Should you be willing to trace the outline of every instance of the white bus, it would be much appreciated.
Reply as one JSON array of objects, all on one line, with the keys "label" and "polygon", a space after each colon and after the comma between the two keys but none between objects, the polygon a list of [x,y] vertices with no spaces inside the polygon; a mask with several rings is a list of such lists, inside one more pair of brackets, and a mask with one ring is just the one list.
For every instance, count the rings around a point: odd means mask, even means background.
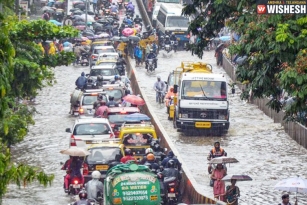
[{"label": "white bus", "polygon": [[186,17],[182,16],[182,12],[183,6],[180,4],[170,4],[162,3],[160,7],[160,9],[157,16],[157,25],[164,34],[166,30],[167,31],[171,32],[169,33],[174,33],[176,37],[180,39],[179,44],[179,45],[184,46],[189,40],[188,30],[189,22],[190,22],[188,17]]}]

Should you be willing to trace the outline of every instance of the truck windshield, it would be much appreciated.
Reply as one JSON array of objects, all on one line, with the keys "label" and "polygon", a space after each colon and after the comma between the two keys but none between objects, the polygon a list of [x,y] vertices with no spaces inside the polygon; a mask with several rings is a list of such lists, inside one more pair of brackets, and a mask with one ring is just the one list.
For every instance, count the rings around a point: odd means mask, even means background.
[{"label": "truck windshield", "polygon": [[167,16],[166,27],[173,27],[184,28],[188,28],[189,23],[189,19],[185,17],[181,16],[169,16],[168,18]]},{"label": "truck windshield", "polygon": [[187,99],[191,98],[195,99],[199,98],[200,99],[206,98],[207,99],[222,100],[226,100],[227,99],[226,86],[226,82],[214,81],[207,81],[199,80],[201,81],[189,80],[183,80],[182,83],[181,92],[181,96],[183,99]]}]

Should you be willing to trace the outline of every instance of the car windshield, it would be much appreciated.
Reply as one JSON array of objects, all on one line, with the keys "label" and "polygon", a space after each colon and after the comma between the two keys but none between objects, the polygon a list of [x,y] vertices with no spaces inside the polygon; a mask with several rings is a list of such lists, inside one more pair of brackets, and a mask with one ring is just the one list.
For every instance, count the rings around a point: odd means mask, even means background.
[{"label": "car windshield", "polygon": [[201,99],[205,98],[212,99],[225,100],[227,99],[226,86],[226,82],[213,81],[209,81],[199,80],[201,81],[184,80],[182,83],[182,89],[181,87],[182,92],[181,95],[183,99],[192,98],[201,98]]},{"label": "car windshield", "polygon": [[108,96],[110,96],[114,97],[115,102],[116,101],[122,98],[123,96],[123,92],[122,94],[121,90],[117,89],[110,90],[106,89],[105,91]]},{"label": "car windshield", "polygon": [[112,123],[125,122],[125,117],[128,115],[120,114],[111,114],[113,115],[108,115],[108,119],[110,123]]},{"label": "car windshield", "polygon": [[110,130],[109,126],[107,124],[101,123],[88,123],[84,124],[77,124],[74,129],[73,135],[100,135],[109,134]]},{"label": "car windshield", "polygon": [[166,27],[175,27],[184,28],[188,28],[189,23],[189,19],[185,17],[181,16],[169,16],[168,18],[167,16]]},{"label": "car windshield", "polygon": [[107,163],[110,161],[115,161],[116,155],[120,155],[120,149],[117,147],[101,147],[97,148],[91,148],[89,151],[91,154],[86,157],[85,161],[90,164]]},{"label": "car windshield", "polygon": [[[86,95],[83,97],[82,104],[83,105],[93,105],[95,101],[96,103],[97,99],[97,95]],[[101,95],[103,96],[103,100],[106,101],[107,99],[105,95]]]},{"label": "car windshield", "polygon": [[115,70],[116,69],[91,69],[90,76],[99,76],[97,75],[106,76],[115,76],[117,74]]},{"label": "car windshield", "polygon": [[147,133],[131,133],[133,134],[128,134],[123,136],[123,144],[126,145],[146,145],[151,143],[151,139],[153,138],[151,134]]},{"label": "car windshield", "polygon": [[99,48],[95,49],[94,54],[107,53],[115,52],[115,49],[113,48],[108,48],[98,49]]}]

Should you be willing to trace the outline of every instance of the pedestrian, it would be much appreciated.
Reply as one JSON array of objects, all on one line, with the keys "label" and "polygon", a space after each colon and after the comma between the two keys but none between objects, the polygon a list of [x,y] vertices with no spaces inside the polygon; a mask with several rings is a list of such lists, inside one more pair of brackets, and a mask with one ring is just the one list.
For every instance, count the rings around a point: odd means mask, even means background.
[{"label": "pedestrian", "polygon": [[239,188],[235,185],[237,181],[238,180],[232,179],[231,180],[231,185],[228,185],[226,188],[226,199],[227,204],[234,205],[238,205],[238,197],[240,197],[240,192]]},{"label": "pedestrian", "polygon": [[226,171],[223,166],[222,164],[218,164],[216,168],[216,169],[213,170],[211,177],[214,181],[213,189],[214,197],[215,198],[221,201],[225,201],[225,182],[221,180],[227,175]]},{"label": "pedestrian", "polygon": [[[289,194],[285,194],[283,195],[282,196],[282,203],[278,204],[279,205],[291,205],[291,203],[289,201]],[[298,205],[297,202],[297,198],[294,205]]]}]

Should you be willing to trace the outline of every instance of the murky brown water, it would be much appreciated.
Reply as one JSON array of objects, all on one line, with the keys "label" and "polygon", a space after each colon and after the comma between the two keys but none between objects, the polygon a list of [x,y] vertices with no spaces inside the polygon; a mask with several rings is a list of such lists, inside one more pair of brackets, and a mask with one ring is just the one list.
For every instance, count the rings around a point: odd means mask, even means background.
[{"label": "murky brown water", "polygon": [[[221,141],[221,145],[227,152],[229,156],[237,158],[240,162],[236,164],[231,164],[228,168],[228,174],[246,174],[252,177],[254,180],[250,182],[239,182],[238,185],[241,190],[241,197],[240,204],[244,205],[251,204],[279,204],[282,192],[274,190],[273,187],[279,180],[297,175],[307,178],[305,171],[307,167],[306,150],[300,146],[286,134],[280,124],[275,123],[254,105],[248,104],[240,100],[239,95],[239,89],[236,90],[237,94],[233,95],[229,95],[230,107],[230,128],[228,134],[222,137],[189,136],[176,132],[171,122],[167,120],[166,109],[155,102],[155,93],[152,89],[157,76],[160,75],[166,82],[168,74],[176,67],[179,66],[181,61],[201,61],[196,57],[191,55],[187,52],[182,51],[174,54],[169,57],[164,56],[160,53],[158,63],[158,67],[154,74],[147,74],[145,68],[137,68],[137,74],[139,78],[141,86],[150,100],[150,103],[159,119],[171,138],[184,161],[184,165],[189,168],[198,184],[200,189],[204,195],[213,197],[213,193],[212,189],[209,185],[209,176],[207,172],[207,156],[215,141]],[[202,61],[213,65],[213,72],[218,73],[225,72],[215,65],[214,51],[205,52]],[[307,203],[307,197],[299,194],[300,204]]]}]

